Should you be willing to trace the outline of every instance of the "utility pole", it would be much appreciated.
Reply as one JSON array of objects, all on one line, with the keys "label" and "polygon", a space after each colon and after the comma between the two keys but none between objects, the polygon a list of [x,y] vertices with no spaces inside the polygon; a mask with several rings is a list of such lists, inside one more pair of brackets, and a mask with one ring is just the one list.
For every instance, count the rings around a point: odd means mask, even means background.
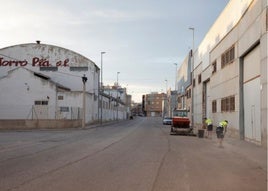
[{"label": "utility pole", "polygon": [[87,77],[85,75],[85,73],[83,77],[82,76],[83,88],[83,110],[82,125],[83,130],[85,128],[85,124],[86,110],[86,104],[85,93],[86,87]]},{"label": "utility pole", "polygon": [[101,110],[101,114],[100,119],[101,117],[100,122],[102,126],[103,118],[103,94],[102,96],[103,92],[103,54],[107,53],[105,52],[101,52],[101,79],[100,90],[99,94],[102,94],[100,95],[101,97],[101,105],[100,103]]},{"label": "utility pole", "polygon": [[117,86],[116,91],[117,89],[116,93],[117,91],[117,97],[116,95],[117,99],[116,97],[117,103],[117,117],[116,118],[118,122],[118,110],[119,104],[118,91],[119,84],[118,83],[118,77],[120,73],[121,72],[117,72]]},{"label": "utility pole", "polygon": [[176,63],[173,64],[176,66],[175,73],[175,88],[174,86],[175,90],[174,88],[175,92],[177,90],[176,86],[177,82],[177,68],[178,64]]},{"label": "utility pole", "polygon": [[192,40],[192,56],[191,54],[192,58],[191,71],[192,76],[191,74],[192,78],[192,98],[191,111],[192,109],[191,116],[192,114],[191,119],[191,123],[193,128],[194,126],[194,82],[193,84],[194,80],[194,44],[195,38],[194,40],[195,36],[195,28],[191,27],[189,27],[189,30],[192,30],[192,35],[193,33]]}]

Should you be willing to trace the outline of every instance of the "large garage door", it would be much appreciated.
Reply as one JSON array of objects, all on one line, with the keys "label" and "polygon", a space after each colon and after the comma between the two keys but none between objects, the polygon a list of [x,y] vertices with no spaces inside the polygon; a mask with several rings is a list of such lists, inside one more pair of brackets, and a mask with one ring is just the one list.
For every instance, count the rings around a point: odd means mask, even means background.
[{"label": "large garage door", "polygon": [[256,143],[261,143],[261,123],[260,125],[261,118],[260,113],[261,115],[260,104],[260,49],[258,45],[257,47],[252,50],[244,59],[244,77],[243,81],[244,91],[243,93],[244,97],[244,125],[245,139]]}]

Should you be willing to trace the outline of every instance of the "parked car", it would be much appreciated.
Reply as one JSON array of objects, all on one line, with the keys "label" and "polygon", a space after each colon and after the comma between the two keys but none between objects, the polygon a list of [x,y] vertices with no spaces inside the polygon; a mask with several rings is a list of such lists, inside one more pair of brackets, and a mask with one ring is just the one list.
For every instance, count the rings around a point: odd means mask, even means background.
[{"label": "parked car", "polygon": [[172,118],[170,117],[164,117],[163,120],[163,125],[171,125],[172,123]]}]

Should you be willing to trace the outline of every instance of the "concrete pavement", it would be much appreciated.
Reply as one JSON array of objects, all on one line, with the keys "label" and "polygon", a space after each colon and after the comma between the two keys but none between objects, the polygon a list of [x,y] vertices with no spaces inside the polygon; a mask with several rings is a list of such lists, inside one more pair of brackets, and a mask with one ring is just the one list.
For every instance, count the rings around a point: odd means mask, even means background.
[{"label": "concrete pavement", "polygon": [[[226,135],[223,142],[223,148],[218,148],[221,149],[229,150],[236,153],[237,153],[254,162],[258,164],[260,168],[266,170],[267,173],[267,148],[264,148],[259,145],[246,141],[238,139],[233,138],[227,135]],[[86,126],[86,129],[101,127],[102,127],[113,124],[123,122],[121,121],[114,121],[112,122],[105,122],[101,125],[97,124]],[[218,146],[218,139],[217,139],[215,131],[213,131],[212,135],[212,139],[205,138],[201,138],[207,141],[211,141],[216,146]],[[169,128],[169,125],[165,127]]]},{"label": "concrete pavement", "polygon": [[[240,154],[241,155],[249,160],[256,163],[262,169],[267,171],[267,149],[256,144],[246,141],[237,139],[230,137],[226,136],[225,137],[223,143],[223,148],[218,148],[221,149],[227,150],[229,151]],[[211,141],[217,148],[218,146],[218,140],[214,131],[213,134],[212,139],[204,138],[206,141]]]},{"label": "concrete pavement", "polygon": [[[110,190],[139,190],[150,191],[174,190],[211,191],[218,190],[253,191],[266,190],[267,184],[267,172],[259,161],[253,161],[254,157],[262,161],[267,157],[260,156],[267,151],[253,144],[237,140],[226,138],[224,144],[224,148],[218,148],[217,141],[214,135],[212,140],[210,139],[186,136],[169,136],[169,126],[163,126],[160,119],[152,118],[139,118],[135,121],[123,121],[114,125],[93,127],[88,126],[85,130],[80,129],[51,131],[7,132],[1,134],[0,167],[0,190],[10,190],[33,191],[50,190]],[[256,154],[251,152],[257,151],[261,152]]]}]

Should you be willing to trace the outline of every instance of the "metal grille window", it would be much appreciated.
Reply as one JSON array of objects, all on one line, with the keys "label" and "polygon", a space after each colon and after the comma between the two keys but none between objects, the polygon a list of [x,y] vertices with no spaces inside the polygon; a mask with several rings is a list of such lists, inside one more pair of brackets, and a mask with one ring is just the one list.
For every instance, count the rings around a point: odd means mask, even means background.
[{"label": "metal grille window", "polygon": [[48,101],[46,101],[38,100],[34,102],[36,106],[37,105],[48,105]]},{"label": "metal grille window", "polygon": [[231,97],[230,98],[230,111],[235,111],[235,97],[233,96]]},{"label": "metal grille window", "polygon": [[217,69],[217,62],[215,60],[212,64],[212,74],[216,73]]},{"label": "metal grille window", "polygon": [[218,101],[214,100],[212,102],[212,112],[215,113],[217,112],[217,102]]},{"label": "metal grille window", "polygon": [[58,95],[58,100],[63,100],[64,98],[64,96],[60,95],[59,97]]},{"label": "metal grille window", "polygon": [[191,89],[190,89],[186,91],[186,94],[188,99],[191,98]]},{"label": "metal grille window", "polygon": [[178,103],[181,103],[182,102],[182,98],[180,97],[177,98]]},{"label": "metal grille window", "polygon": [[50,66],[46,67],[40,67],[40,71],[58,71],[58,67],[54,66]]},{"label": "metal grille window", "polygon": [[229,96],[231,97],[226,97],[221,99],[221,111],[224,112],[231,112],[235,111],[235,96]]},{"label": "metal grille window", "polygon": [[235,49],[234,45],[226,51],[221,55],[221,67],[223,68],[227,65],[233,62],[235,57]]},{"label": "metal grille window", "polygon": [[70,66],[69,70],[72,71],[88,71],[89,70],[87,66]]},{"label": "metal grille window", "polygon": [[198,84],[200,84],[202,80],[201,74],[199,74],[198,77]]},{"label": "metal grille window", "polygon": [[226,108],[225,99],[224,97],[221,101],[221,111],[224,112],[226,111]]},{"label": "metal grille window", "polygon": [[69,112],[69,107],[60,107],[60,112]]}]

